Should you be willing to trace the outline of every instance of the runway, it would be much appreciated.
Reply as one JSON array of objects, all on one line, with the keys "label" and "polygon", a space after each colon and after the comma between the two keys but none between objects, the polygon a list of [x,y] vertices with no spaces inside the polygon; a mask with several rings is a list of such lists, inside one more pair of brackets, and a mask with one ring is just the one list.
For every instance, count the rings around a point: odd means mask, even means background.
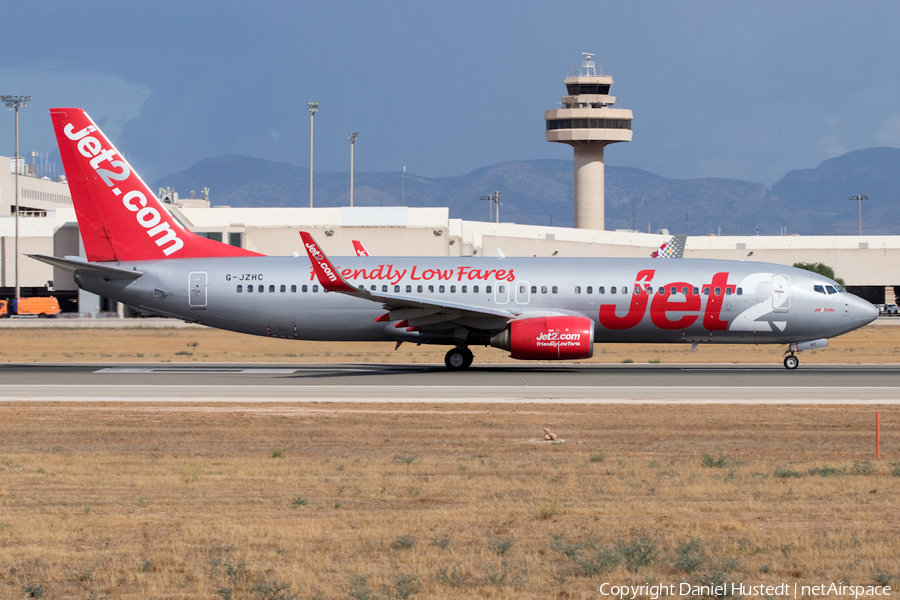
[{"label": "runway", "polygon": [[160,364],[0,364],[0,401],[289,402],[560,403],[803,404],[900,404],[900,365],[803,365],[791,372],[778,365],[636,365],[632,364],[476,365],[464,372],[449,372],[441,365],[389,364]]}]

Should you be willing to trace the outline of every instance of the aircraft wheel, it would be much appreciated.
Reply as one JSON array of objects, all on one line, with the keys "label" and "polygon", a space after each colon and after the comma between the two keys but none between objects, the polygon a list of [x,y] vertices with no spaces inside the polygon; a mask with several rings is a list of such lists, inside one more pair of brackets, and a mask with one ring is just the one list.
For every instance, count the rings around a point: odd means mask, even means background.
[{"label": "aircraft wheel", "polygon": [[794,355],[790,355],[784,358],[784,365],[786,369],[792,370],[796,369],[799,365],[799,359]]},{"label": "aircraft wheel", "polygon": [[445,365],[450,370],[462,370],[467,368],[471,365],[473,358],[471,351],[467,348],[455,347],[448,351],[445,357]]},{"label": "aircraft wheel", "polygon": [[470,349],[466,348],[460,349],[464,352],[466,360],[463,368],[469,368],[473,362],[474,356]]}]

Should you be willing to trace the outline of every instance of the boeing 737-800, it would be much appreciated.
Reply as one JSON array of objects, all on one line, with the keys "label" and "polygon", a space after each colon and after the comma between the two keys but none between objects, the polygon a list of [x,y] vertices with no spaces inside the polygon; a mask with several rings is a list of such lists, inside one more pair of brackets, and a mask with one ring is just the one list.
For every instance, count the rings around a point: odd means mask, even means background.
[{"label": "boeing 737-800", "polygon": [[31,256],[74,273],[77,284],[84,289],[148,312],[243,333],[300,340],[380,341],[448,345],[445,363],[449,369],[466,369],[474,360],[469,346],[482,345],[506,349],[514,359],[573,360],[591,358],[594,343],[627,342],[702,344],[786,344],[785,366],[791,370],[799,364],[796,353],[805,349],[826,347],[829,339],[861,327],[877,317],[877,309],[822,275],[776,264],[692,259],[668,260],[627,258],[345,257],[332,261],[309,233],[300,232],[309,259],[267,256],[194,235],[174,218],[81,108],[50,109],[87,258]]}]

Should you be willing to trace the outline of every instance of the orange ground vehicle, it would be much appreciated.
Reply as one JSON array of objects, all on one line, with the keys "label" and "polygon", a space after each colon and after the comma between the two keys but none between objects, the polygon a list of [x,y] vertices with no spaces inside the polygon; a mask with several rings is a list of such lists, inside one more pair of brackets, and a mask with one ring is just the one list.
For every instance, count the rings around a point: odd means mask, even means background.
[{"label": "orange ground vehicle", "polygon": [[[48,317],[56,315],[60,312],[59,304],[56,298],[52,297],[37,297],[19,298],[17,306],[19,315],[31,314],[41,317]],[[0,316],[5,317],[10,316],[10,302],[6,300],[0,300]]]}]

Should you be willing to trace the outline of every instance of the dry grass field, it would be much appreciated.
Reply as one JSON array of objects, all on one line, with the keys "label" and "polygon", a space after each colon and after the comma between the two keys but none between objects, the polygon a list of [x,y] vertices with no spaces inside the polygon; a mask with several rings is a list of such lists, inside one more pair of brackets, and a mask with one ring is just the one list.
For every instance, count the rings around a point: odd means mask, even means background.
[{"label": "dry grass field", "polygon": [[[116,329],[84,329],[61,326],[51,329],[0,329],[0,362],[273,362],[442,363],[447,347],[404,344],[395,352],[393,342],[356,343],[295,341],[247,335],[201,327],[158,329],[136,327]],[[689,344],[597,344],[591,362],[616,363],[626,361],[641,363],[780,363],[785,347],[780,345],[764,346],[704,345],[691,354]],[[804,352],[799,356],[804,364],[818,363],[863,364],[900,362],[900,326],[869,326],[846,335],[830,340],[831,345],[828,349]],[[474,346],[475,363],[514,362],[504,350]]]},{"label": "dry grass field", "polygon": [[[601,584],[744,582],[804,584],[900,582],[900,461],[897,408],[881,408],[883,457],[873,459],[874,407],[816,406],[480,405],[311,404],[245,405],[0,403],[0,598],[91,598],[327,599],[450,598],[598,598]],[[545,426],[560,434],[566,443],[536,442]]]}]

